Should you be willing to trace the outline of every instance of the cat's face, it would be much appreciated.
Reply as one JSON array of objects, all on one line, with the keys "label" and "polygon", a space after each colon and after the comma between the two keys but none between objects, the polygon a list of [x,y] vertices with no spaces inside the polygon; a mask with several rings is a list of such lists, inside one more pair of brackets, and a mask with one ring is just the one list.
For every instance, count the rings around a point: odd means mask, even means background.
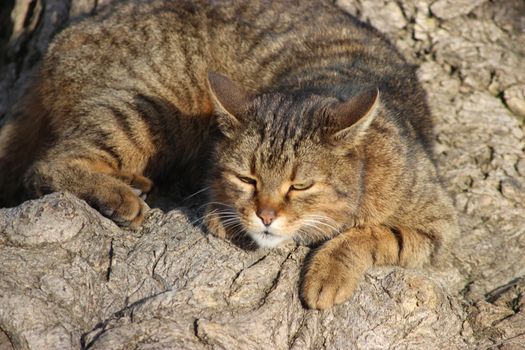
[{"label": "cat's face", "polygon": [[210,195],[215,214],[221,218],[222,225],[235,233],[248,234],[259,246],[272,247],[291,239],[305,243],[309,243],[333,237],[348,223],[359,200],[361,184],[361,162],[358,156],[350,151],[343,152],[327,136],[327,116],[330,106],[336,101],[314,96],[306,98],[273,94],[256,97],[241,111],[236,111],[235,120],[223,120],[221,127],[226,136],[220,140],[216,148],[214,168],[212,172]]}]

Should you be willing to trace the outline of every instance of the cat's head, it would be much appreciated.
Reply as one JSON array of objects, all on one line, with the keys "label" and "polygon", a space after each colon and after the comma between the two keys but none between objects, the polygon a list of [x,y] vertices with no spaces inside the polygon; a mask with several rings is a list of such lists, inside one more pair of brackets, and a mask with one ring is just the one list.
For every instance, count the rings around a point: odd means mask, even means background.
[{"label": "cat's head", "polygon": [[337,99],[311,95],[306,97],[295,94],[270,93],[257,95],[248,92],[239,84],[220,74],[210,73],[208,78],[218,124],[223,136],[216,146],[210,181],[211,213],[221,220],[222,225],[234,233],[246,233],[260,246],[272,247],[291,239],[306,243],[323,240],[332,237],[348,224],[359,202],[363,184],[362,173],[363,162],[356,151],[356,146],[375,117],[379,101],[377,89],[372,89],[341,103]]}]

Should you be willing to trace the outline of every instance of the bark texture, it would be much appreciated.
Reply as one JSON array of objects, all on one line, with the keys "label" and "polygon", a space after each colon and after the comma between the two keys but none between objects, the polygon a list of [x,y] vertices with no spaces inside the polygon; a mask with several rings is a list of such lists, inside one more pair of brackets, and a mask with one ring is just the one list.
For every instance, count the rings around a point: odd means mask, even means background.
[{"label": "bark texture", "polygon": [[[298,296],[299,271],[309,248],[289,245],[276,250],[245,251],[229,243],[203,234],[192,222],[194,215],[189,208],[152,209],[147,216],[144,227],[138,232],[123,230],[71,195],[58,193],[8,209],[0,209],[0,349],[160,349],[164,348],[227,349],[525,349],[525,3],[520,0],[397,0],[337,0],[342,9],[368,21],[390,37],[410,61],[420,66],[419,75],[426,89],[438,125],[438,153],[442,173],[460,214],[462,234],[436,270],[428,271],[378,267],[368,272],[352,300],[325,312],[304,310]],[[0,123],[10,116],[12,105],[23,93],[23,88],[53,36],[71,20],[89,14],[108,1],[98,0],[12,0],[3,2],[0,12]]]}]

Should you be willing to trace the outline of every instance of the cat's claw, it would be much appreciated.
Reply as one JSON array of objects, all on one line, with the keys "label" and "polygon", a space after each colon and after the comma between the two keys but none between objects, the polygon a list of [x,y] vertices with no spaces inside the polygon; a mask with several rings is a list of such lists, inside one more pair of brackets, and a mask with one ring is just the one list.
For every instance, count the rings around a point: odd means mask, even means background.
[{"label": "cat's claw", "polygon": [[131,187],[132,191],[140,198],[144,201],[147,199],[148,193],[142,191],[141,189]]},{"label": "cat's claw", "polygon": [[143,196],[143,194],[142,190],[138,189],[139,188],[134,188],[132,187],[131,189],[139,198],[142,194]]},{"label": "cat's claw", "polygon": [[148,194],[150,193],[153,188],[153,182],[148,178],[144,176],[130,173],[126,172],[120,172],[116,177],[123,181],[130,186],[133,192],[139,197],[144,200],[146,199]]}]

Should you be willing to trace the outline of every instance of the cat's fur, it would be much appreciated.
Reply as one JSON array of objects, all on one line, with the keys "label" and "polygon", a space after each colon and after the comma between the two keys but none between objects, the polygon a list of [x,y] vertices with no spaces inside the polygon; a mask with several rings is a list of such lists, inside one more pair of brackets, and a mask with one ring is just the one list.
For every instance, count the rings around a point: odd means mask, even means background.
[{"label": "cat's fur", "polygon": [[416,267],[430,260],[457,229],[453,208],[438,179],[432,153],[432,121],[424,92],[417,82],[415,71],[379,32],[344,13],[327,1],[179,1],[128,2],[116,5],[61,32],[52,43],[21,113],[26,115],[7,124],[1,135],[0,166],[4,169],[0,175],[4,203],[9,203],[22,177],[32,196],[54,191],[71,191],[122,225],[140,226],[146,207],[140,195],[150,192],[152,184],[169,174],[197,183],[207,176],[209,201],[205,216],[210,231],[225,238],[247,233],[261,246],[273,246],[292,239],[306,244],[325,241],[306,265],[302,287],[303,300],[312,308],[324,309],[349,298],[364,271],[372,265],[396,264]]}]

